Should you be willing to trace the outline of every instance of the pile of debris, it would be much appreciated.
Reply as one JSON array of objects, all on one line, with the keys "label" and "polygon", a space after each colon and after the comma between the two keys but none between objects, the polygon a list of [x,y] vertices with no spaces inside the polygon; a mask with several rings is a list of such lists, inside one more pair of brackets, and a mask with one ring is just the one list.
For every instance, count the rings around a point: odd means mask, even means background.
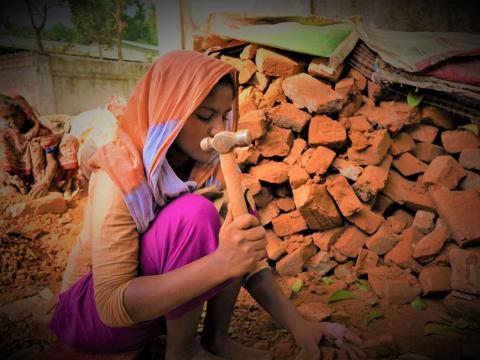
[{"label": "pile of debris", "polygon": [[261,223],[267,228],[268,256],[276,273],[288,277],[301,277],[308,273],[322,276],[332,274],[350,284],[365,276],[376,294],[394,304],[409,303],[417,297],[448,293],[444,302],[455,315],[466,315],[480,321],[480,247],[480,223],[477,218],[480,207],[480,139],[477,125],[431,106],[409,105],[405,98],[389,97],[381,86],[369,80],[356,69],[342,65],[333,73],[328,73],[328,59],[311,57],[250,44],[208,53],[234,66],[239,70],[239,129],[249,129],[255,144],[236,151],[237,161],[245,174],[243,181],[256,202]]}]

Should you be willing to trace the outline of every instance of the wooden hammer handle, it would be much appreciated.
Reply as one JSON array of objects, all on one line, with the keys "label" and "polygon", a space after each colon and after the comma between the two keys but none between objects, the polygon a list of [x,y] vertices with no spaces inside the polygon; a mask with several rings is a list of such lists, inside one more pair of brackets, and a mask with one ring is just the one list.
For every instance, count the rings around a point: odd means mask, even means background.
[{"label": "wooden hammer handle", "polygon": [[220,162],[224,177],[226,185],[227,191],[229,197],[230,207],[234,219],[243,214],[247,214],[248,210],[245,201],[240,179],[240,173],[238,170],[235,154],[232,150],[231,152],[220,154]]}]

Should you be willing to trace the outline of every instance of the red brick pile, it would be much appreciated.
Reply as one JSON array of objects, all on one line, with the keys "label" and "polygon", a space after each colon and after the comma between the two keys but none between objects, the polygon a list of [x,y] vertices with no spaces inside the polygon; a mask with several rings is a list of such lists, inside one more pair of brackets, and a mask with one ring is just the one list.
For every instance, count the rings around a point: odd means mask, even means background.
[{"label": "red brick pile", "polygon": [[251,147],[237,149],[237,160],[245,174],[244,181],[259,208],[259,216],[267,231],[269,257],[277,272],[284,276],[295,276],[306,271],[322,276],[332,274],[349,282],[366,275],[375,293],[393,303],[405,303],[420,295],[451,292],[451,296],[467,298],[480,294],[480,174],[480,137],[475,134],[475,125],[467,123],[466,119],[456,119],[439,109],[421,104],[411,109],[405,100],[393,101],[382,100],[382,88],[354,69],[342,66],[332,75],[325,71],[325,59],[305,57],[248,44],[242,50],[227,56],[218,52],[211,54],[239,69],[239,129],[250,129],[254,142]]}]

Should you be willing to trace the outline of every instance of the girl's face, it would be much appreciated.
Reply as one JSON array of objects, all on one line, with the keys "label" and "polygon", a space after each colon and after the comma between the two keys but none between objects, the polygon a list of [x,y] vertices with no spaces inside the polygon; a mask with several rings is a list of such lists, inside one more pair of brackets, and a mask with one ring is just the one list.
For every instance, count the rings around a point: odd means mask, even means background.
[{"label": "girl's face", "polygon": [[26,123],[26,117],[24,113],[23,112],[18,110],[13,106],[6,104],[0,104],[0,117],[4,118],[8,123],[11,126],[15,128],[20,131],[25,125]]},{"label": "girl's face", "polygon": [[201,140],[206,137],[211,137],[225,129],[228,111],[231,111],[234,93],[231,85],[225,84],[220,84],[215,86],[212,91],[192,114],[187,118],[186,122],[175,141],[176,146],[187,156],[199,162],[207,163],[212,154],[213,150],[207,151],[203,151],[200,147]]}]

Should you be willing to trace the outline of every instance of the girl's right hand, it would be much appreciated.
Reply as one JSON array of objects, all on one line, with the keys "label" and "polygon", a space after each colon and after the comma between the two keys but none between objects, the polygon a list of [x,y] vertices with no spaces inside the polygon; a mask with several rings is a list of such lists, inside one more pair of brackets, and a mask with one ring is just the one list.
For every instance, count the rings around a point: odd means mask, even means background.
[{"label": "girl's right hand", "polygon": [[239,216],[233,221],[229,212],[225,221],[220,230],[219,237],[219,245],[215,253],[225,265],[225,268],[232,277],[242,276],[252,270],[256,263],[265,257],[265,250],[266,242],[264,229],[260,224],[258,219],[252,215],[246,214]]}]

